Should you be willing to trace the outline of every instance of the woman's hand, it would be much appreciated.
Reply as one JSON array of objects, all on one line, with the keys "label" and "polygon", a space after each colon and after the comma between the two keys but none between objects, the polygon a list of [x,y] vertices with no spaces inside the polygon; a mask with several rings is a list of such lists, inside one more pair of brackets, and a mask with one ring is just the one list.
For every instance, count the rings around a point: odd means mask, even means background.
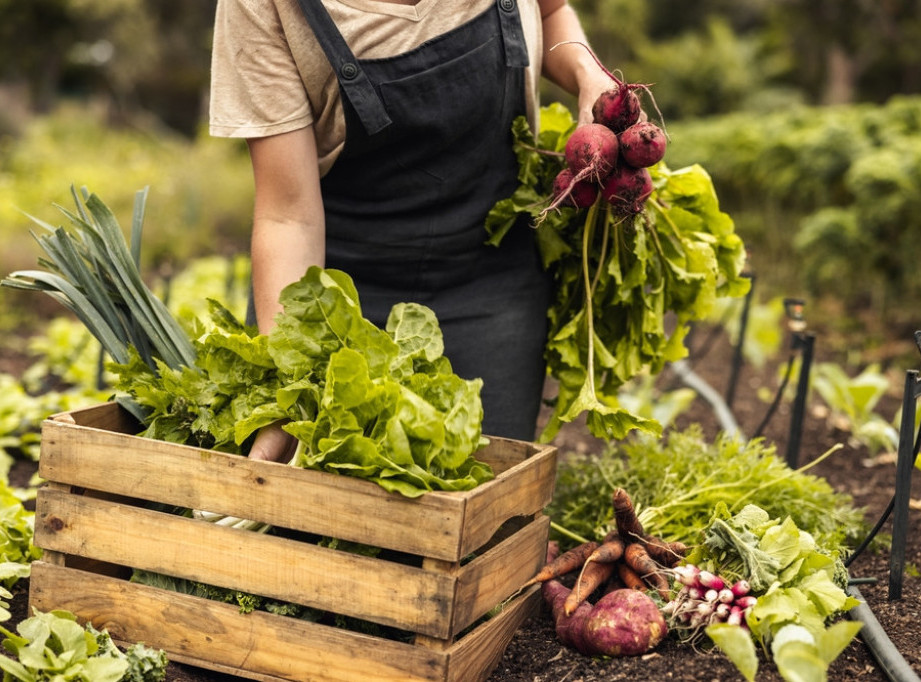
[{"label": "woman's hand", "polygon": [[541,8],[544,41],[543,72],[545,76],[568,92],[578,96],[578,125],[584,125],[592,122],[592,105],[602,92],[616,85],[596,59],[574,10],[563,0],[538,0]]},{"label": "woman's hand", "polygon": [[282,429],[282,420],[261,428],[257,434],[248,457],[257,460],[288,463],[293,457],[297,447],[297,439],[286,432]]}]

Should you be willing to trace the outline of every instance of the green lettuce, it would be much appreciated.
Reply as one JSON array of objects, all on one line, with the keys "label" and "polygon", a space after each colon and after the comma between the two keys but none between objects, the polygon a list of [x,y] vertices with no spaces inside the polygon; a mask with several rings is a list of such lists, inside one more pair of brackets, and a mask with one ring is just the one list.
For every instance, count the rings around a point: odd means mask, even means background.
[{"label": "green lettuce", "polygon": [[270,335],[262,335],[242,324],[217,302],[210,301],[211,325],[189,324],[199,335],[194,341],[196,367],[172,368],[159,361],[152,367],[132,348],[127,363],[109,365],[118,378],[115,388],[129,394],[140,410],[148,437],[244,455],[258,429],[283,420],[285,430],[300,441],[294,465],[373,480],[388,490],[412,497],[430,490],[468,490],[493,477],[490,467],[473,456],[487,441],[482,435],[481,379],[461,379],[443,354],[443,337],[434,311],[416,303],[395,304],[383,330],[363,317],[357,290],[349,276],[341,271],[311,267],[301,280],[286,287],[279,298],[283,308]]}]

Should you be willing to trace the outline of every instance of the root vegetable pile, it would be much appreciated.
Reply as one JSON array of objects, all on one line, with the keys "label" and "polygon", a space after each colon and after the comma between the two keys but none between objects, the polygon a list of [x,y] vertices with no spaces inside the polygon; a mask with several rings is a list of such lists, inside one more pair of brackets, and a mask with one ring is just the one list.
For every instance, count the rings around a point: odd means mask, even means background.
[{"label": "root vegetable pile", "polygon": [[[547,564],[525,586],[542,582],[542,594],[553,615],[557,635],[561,642],[587,655],[625,656],[642,654],[656,646],[667,635],[668,627],[656,601],[647,592],[651,591],[664,602],[668,602],[671,595],[669,572],[682,561],[687,548],[680,543],[668,543],[645,532],[634,511],[632,502],[626,491],[618,488],[613,494],[614,528],[600,541],[586,541],[561,554],[549,551]],[[575,577],[570,589],[562,582],[565,576]],[[595,595],[600,595],[594,605],[590,599]]]}]

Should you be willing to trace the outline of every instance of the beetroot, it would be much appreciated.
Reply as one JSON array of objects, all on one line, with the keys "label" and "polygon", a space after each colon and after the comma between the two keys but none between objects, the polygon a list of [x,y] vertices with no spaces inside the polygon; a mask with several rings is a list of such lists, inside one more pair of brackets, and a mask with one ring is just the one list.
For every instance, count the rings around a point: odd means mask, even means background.
[{"label": "beetroot", "polygon": [[602,93],[596,100],[592,108],[593,122],[604,125],[616,133],[623,131],[637,122],[641,114],[641,104],[637,95],[627,84],[619,82],[616,86]]},{"label": "beetroot", "polygon": [[633,215],[642,212],[646,200],[654,189],[650,173],[646,168],[637,168],[621,163],[603,182],[601,190],[602,197],[607,201],[619,212],[625,215]]},{"label": "beetroot", "polygon": [[611,591],[598,600],[585,622],[586,631],[585,635],[592,648],[599,654],[610,656],[633,656],[645,653],[659,644],[667,634],[667,625],[655,602],[642,591],[624,588]]},{"label": "beetroot", "polygon": [[604,125],[592,123],[575,128],[567,141],[564,152],[566,162],[576,181],[588,178],[603,179],[614,167],[618,158],[619,144],[616,134]]},{"label": "beetroot", "polygon": [[645,592],[624,588],[616,589],[602,596],[595,605],[585,600],[569,617],[564,613],[564,604],[571,590],[554,578],[542,583],[542,595],[552,614],[558,639],[564,644],[585,655],[630,656],[645,653],[659,644],[667,633],[667,625],[655,602]]},{"label": "beetroot", "polygon": [[568,168],[563,168],[554,179],[553,188],[553,197],[562,199],[561,205],[573,206],[577,208],[587,208],[595,202],[599,192],[599,185],[589,180],[574,181],[573,172]]},{"label": "beetroot", "polygon": [[648,121],[644,121],[632,125],[619,134],[619,148],[622,161],[634,167],[649,167],[660,161],[665,156],[666,146],[666,140],[664,132],[656,125]]}]

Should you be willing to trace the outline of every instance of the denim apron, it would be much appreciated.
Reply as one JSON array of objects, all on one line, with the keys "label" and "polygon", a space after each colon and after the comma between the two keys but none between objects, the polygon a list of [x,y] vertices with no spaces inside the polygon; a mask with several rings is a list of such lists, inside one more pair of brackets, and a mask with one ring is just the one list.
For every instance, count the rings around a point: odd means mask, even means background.
[{"label": "denim apron", "polygon": [[445,355],[461,378],[483,378],[484,434],[533,441],[545,373],[543,354],[550,281],[541,266],[533,231],[522,224],[509,231],[499,248],[485,244],[484,218],[497,200],[510,196],[517,186],[517,162],[511,146],[511,125],[515,117],[524,114],[524,71],[528,58],[516,0],[500,0],[470,21],[410,51],[391,58],[359,60],[353,54],[320,0],[297,0],[338,77],[346,123],[346,142],[340,155],[321,183],[326,222],[326,266],[346,271],[356,283],[364,316],[382,328],[394,303],[417,302],[434,309],[445,337]]}]

